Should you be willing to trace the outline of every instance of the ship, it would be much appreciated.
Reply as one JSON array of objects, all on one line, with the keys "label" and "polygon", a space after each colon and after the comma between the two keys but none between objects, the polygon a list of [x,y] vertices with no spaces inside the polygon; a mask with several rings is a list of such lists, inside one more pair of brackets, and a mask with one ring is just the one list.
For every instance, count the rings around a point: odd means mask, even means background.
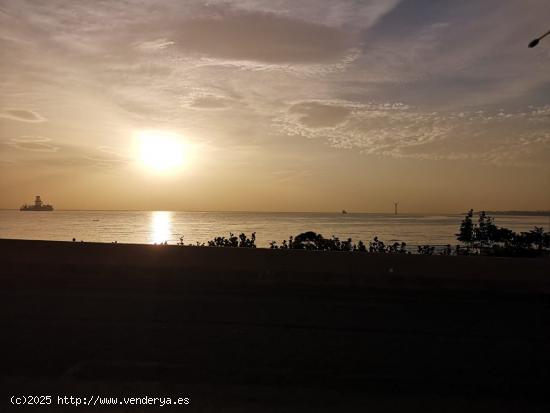
[{"label": "ship", "polygon": [[20,211],[53,211],[53,206],[48,204],[44,204],[41,199],[41,198],[38,194],[35,198],[34,205],[30,205],[24,204],[24,205],[20,207]]}]

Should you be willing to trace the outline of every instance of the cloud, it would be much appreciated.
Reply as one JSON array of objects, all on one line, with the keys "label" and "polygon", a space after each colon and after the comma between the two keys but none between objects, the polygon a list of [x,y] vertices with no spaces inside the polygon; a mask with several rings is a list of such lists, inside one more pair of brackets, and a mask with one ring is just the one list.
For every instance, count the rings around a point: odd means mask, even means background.
[{"label": "cloud", "polygon": [[85,161],[91,161],[91,166],[99,167],[104,168],[111,168],[122,164],[126,164],[132,160],[119,149],[109,146],[99,146],[90,154],[84,156]]},{"label": "cloud", "polygon": [[[353,29],[367,29],[375,24],[385,15],[390,12],[399,4],[401,0],[340,0],[336,2],[323,2],[321,7],[319,0],[302,0],[298,2],[294,0],[241,0],[232,4],[234,9],[239,10],[268,12],[284,16],[292,16],[298,19],[334,27],[349,27]],[[212,0],[210,4],[228,4],[226,0]]]},{"label": "cloud", "polygon": [[229,103],[227,99],[210,96],[206,96],[202,97],[198,97],[191,102],[189,106],[193,108],[202,109],[223,109],[228,107]]},{"label": "cloud", "polygon": [[[346,113],[345,122],[328,121],[330,128],[322,128],[315,117],[304,122],[304,118],[296,115],[295,105],[291,105],[287,111],[275,119],[274,124],[281,133],[291,136],[299,136],[310,139],[321,139],[334,148],[357,150],[363,153],[385,157],[440,160],[451,160],[468,159],[500,165],[543,165],[550,155],[550,106],[532,107],[526,111],[506,112],[502,110],[490,113],[482,111],[441,112],[427,112],[399,103],[373,104],[364,104],[342,101],[340,104],[341,114]],[[332,101],[324,105],[335,110],[336,103]],[[341,116],[338,120],[342,121],[345,117]],[[322,106],[319,101],[314,104]]]},{"label": "cloud", "polygon": [[332,62],[342,59],[352,44],[351,39],[347,33],[339,29],[273,14],[266,13],[251,12],[247,13],[223,15],[215,18],[199,18],[182,21],[174,33],[175,47],[184,52],[194,52],[208,56],[224,59],[257,61],[271,63],[305,63]]},{"label": "cloud", "polygon": [[[527,49],[524,34],[545,23],[546,0],[528,0],[528,7],[513,0],[476,2],[435,2],[428,0],[344,0],[324,3],[317,0],[225,0],[161,1],[123,0],[115,2],[64,1],[38,2],[24,1],[2,3],[9,14],[0,16],[0,36],[7,43],[0,66],[1,98],[15,108],[2,112],[0,116],[20,121],[6,123],[16,135],[47,132],[28,131],[29,123],[45,121],[39,113],[46,113],[55,138],[88,148],[92,145],[124,143],[129,130],[143,128],[167,128],[221,145],[271,144],[269,139],[278,134],[320,139],[327,151],[342,147],[380,157],[423,159],[476,159],[481,162],[541,164],[548,157],[545,114],[533,115],[527,106],[543,113],[548,102],[548,48]],[[87,122],[117,134],[90,132]],[[47,142],[26,143],[21,146],[43,150]],[[78,143],[71,134],[78,129]],[[57,131],[70,131],[62,138]],[[97,160],[105,154],[90,155]],[[500,107],[507,108],[500,117]]]},{"label": "cloud", "polygon": [[140,51],[149,52],[156,51],[165,49],[175,44],[175,42],[163,38],[158,39],[151,41],[146,41],[138,44],[134,47]]},{"label": "cloud", "polygon": [[287,169],[283,170],[279,170],[275,171],[274,170],[272,179],[280,183],[291,184],[295,183],[298,181],[310,178],[314,175],[312,171],[307,169]]},{"label": "cloud", "polygon": [[7,143],[10,145],[18,149],[27,151],[38,152],[57,152],[60,148],[51,144],[51,139],[43,137],[37,136],[21,136],[23,137],[13,138]]},{"label": "cloud", "polygon": [[37,113],[33,111],[20,109],[7,109],[0,113],[0,117],[18,121],[22,122],[35,123],[42,122],[45,120],[42,116]]},{"label": "cloud", "polygon": [[347,107],[333,104],[322,103],[313,101],[314,102],[304,102],[293,104],[289,110],[289,114],[296,114],[298,117],[298,122],[309,128],[319,128],[334,127],[345,122],[351,112],[351,109]]}]

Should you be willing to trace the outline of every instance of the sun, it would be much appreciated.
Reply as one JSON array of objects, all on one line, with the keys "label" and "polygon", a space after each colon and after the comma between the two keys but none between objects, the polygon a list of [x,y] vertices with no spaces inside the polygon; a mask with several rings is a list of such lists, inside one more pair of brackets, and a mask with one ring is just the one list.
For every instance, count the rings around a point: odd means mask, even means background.
[{"label": "sun", "polygon": [[178,170],[184,165],[185,159],[185,146],[180,136],[172,132],[147,130],[138,132],[137,137],[138,158],[140,163],[148,169],[157,172],[172,172]]}]

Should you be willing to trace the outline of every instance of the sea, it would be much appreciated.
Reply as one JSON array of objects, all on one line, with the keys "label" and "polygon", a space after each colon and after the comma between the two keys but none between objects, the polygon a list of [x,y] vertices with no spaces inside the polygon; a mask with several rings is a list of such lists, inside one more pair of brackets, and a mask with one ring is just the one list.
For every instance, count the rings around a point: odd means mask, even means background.
[{"label": "sea", "polygon": [[[282,241],[305,231],[314,231],[328,238],[334,235],[342,239],[352,238],[354,242],[361,240],[367,244],[376,236],[385,243],[404,242],[413,247],[426,244],[438,246],[457,243],[456,237],[463,215],[416,214],[338,213],[209,212],[151,211],[78,211],[26,212],[15,210],[0,210],[0,238],[69,241],[73,240],[88,242],[154,244],[176,244],[182,241],[187,244],[205,243],[215,237],[244,233],[250,236],[252,232],[256,232],[256,246],[267,247],[272,240],[280,245]],[[495,215],[495,224],[520,232],[542,226],[548,232],[550,225],[550,216]]]}]

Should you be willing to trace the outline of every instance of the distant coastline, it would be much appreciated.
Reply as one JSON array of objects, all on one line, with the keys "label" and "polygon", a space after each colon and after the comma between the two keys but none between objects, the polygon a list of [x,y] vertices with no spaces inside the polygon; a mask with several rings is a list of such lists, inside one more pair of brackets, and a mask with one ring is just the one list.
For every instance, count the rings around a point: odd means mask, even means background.
[{"label": "distant coastline", "polygon": [[[550,210],[544,211],[527,211],[517,210],[505,211],[496,211],[486,210],[488,211],[484,211],[489,215],[497,215],[520,216],[549,216],[550,218]],[[477,211],[475,213],[479,212],[481,211]]]}]

